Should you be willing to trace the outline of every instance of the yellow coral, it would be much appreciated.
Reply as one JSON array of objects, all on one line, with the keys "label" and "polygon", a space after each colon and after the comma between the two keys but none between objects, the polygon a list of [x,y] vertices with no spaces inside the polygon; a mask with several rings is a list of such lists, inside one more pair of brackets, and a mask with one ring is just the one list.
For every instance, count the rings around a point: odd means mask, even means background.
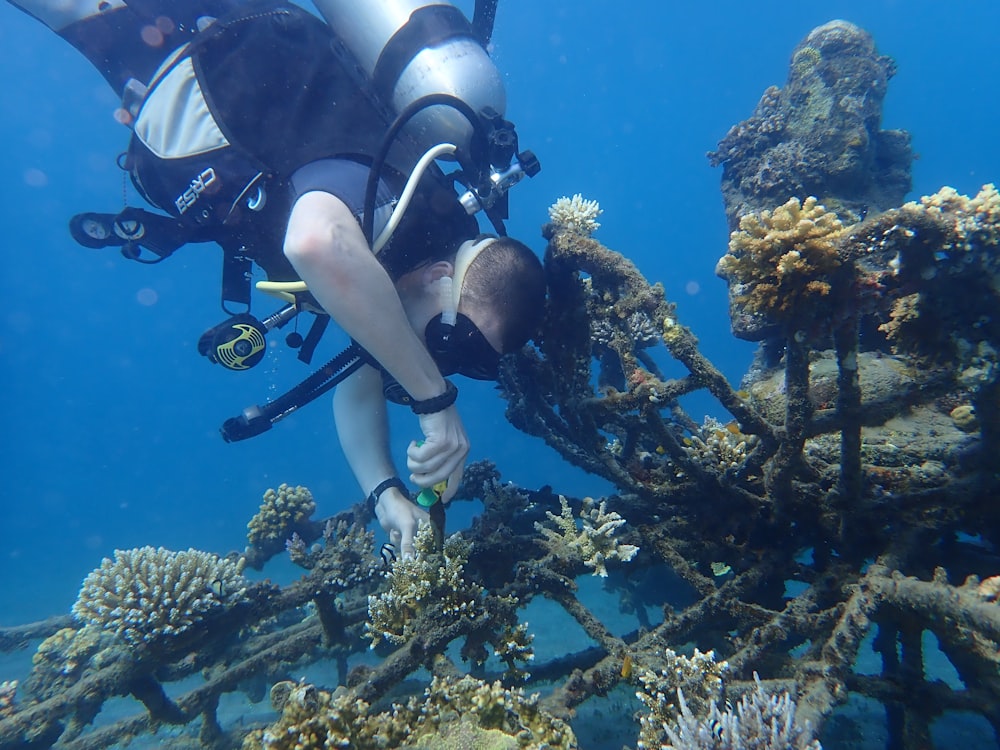
[{"label": "yellow coral", "polygon": [[823,318],[823,309],[817,302],[831,293],[831,276],[843,265],[838,250],[838,241],[846,229],[835,214],[826,210],[814,196],[802,202],[793,198],[772,211],[749,214],[741,218],[739,230],[732,233],[727,254],[720,259],[716,270],[717,274],[741,286],[743,291],[736,295],[736,301],[753,314],[758,314],[789,329],[804,327]]},{"label": "yellow coral", "polygon": [[302,486],[291,487],[283,482],[277,490],[269,489],[265,492],[259,511],[248,524],[248,541],[251,547],[264,547],[276,543],[283,544],[297,524],[307,520],[315,510],[316,504],[310,491]]},{"label": "yellow coral", "polygon": [[822,55],[820,51],[814,47],[808,46],[804,46],[797,50],[793,56],[791,64],[793,77],[801,77],[812,71],[822,61]]},{"label": "yellow coral", "polygon": [[572,750],[578,746],[572,728],[540,707],[538,694],[526,695],[522,690],[505,688],[500,682],[488,683],[466,676],[459,679],[434,677],[421,698],[412,697],[405,703],[394,703],[385,711],[374,713],[366,703],[340,688],[332,694],[307,684],[279,683],[272,691],[272,704],[282,715],[268,728],[251,732],[244,740],[243,750],[319,750],[332,747],[350,747],[362,750],[391,747],[437,748],[458,747],[495,747],[550,748],[554,750]]},{"label": "yellow coral", "polygon": [[954,188],[948,186],[942,187],[936,194],[921,197],[919,202],[912,201],[904,204],[901,211],[912,214],[923,212],[935,217],[948,220],[952,223],[954,241],[944,245],[941,250],[969,250],[976,246],[988,245],[993,246],[1000,244],[1000,196],[994,184],[990,183],[983,186],[974,198],[970,198],[957,192]]}]

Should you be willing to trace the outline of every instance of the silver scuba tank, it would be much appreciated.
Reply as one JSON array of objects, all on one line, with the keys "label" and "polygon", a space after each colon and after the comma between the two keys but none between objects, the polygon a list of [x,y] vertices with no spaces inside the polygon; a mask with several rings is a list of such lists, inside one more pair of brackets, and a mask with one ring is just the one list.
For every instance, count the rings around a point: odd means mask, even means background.
[{"label": "silver scuba tank", "polygon": [[[473,32],[471,25],[459,9],[449,3],[414,0],[314,0],[314,4],[353,56],[373,87],[375,96],[397,115],[413,102],[429,94],[449,94],[463,101],[476,113],[489,106],[502,116],[506,106],[506,96],[501,76]],[[451,107],[435,105],[413,117],[403,132],[422,152],[440,143],[452,143],[461,149],[468,149],[473,130],[464,116]]]},{"label": "silver scuba tank", "polygon": [[93,0],[8,0],[15,6],[42,22],[52,30],[57,32],[74,23],[106,12],[115,8],[125,6],[124,0],[108,0],[100,3]]}]

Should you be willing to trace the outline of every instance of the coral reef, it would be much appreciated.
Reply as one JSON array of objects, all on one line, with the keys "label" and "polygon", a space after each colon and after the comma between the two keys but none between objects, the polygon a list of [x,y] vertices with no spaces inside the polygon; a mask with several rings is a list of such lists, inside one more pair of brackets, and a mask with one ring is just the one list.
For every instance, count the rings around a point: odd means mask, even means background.
[{"label": "coral reef", "polygon": [[590,236],[600,227],[600,223],[596,221],[596,217],[601,214],[602,210],[597,201],[583,199],[582,194],[574,194],[572,198],[564,197],[560,198],[547,210],[551,221],[560,231],[568,231],[586,236]]},{"label": "coral reef", "polygon": [[734,709],[728,706],[721,712],[716,703],[712,703],[706,716],[698,717],[686,702],[682,689],[676,689],[680,712],[676,727],[666,726],[665,731],[669,739],[669,745],[664,746],[665,750],[748,750],[752,748],[766,748],[770,750],[821,750],[821,744],[814,739],[812,729],[807,723],[804,727],[796,722],[796,703],[786,691],[780,697],[770,695],[763,689],[758,676],[754,673],[755,689],[741,698]]},{"label": "coral reef", "polygon": [[382,560],[373,553],[375,542],[374,533],[356,524],[351,524],[344,520],[336,521],[330,519],[323,525],[322,544],[316,543],[310,546],[295,532],[286,543],[290,561],[308,571],[317,568],[329,570],[328,581],[338,589],[345,590],[362,584],[372,578],[382,567]]},{"label": "coral reef", "polygon": [[306,488],[301,486],[292,487],[282,482],[277,490],[269,489],[265,492],[258,512],[247,525],[248,546],[244,552],[246,563],[251,568],[260,569],[264,561],[285,548],[285,544],[294,534],[311,536],[308,531],[310,517],[315,512],[316,506],[312,493]]},{"label": "coral reef", "polygon": [[[784,206],[793,198],[812,197],[847,224],[856,222],[870,213],[898,206],[911,187],[910,168],[913,158],[907,132],[880,129],[882,103],[896,64],[877,52],[870,34],[845,21],[834,21],[814,29],[794,50],[786,86],[767,89],[751,118],[734,126],[709,156],[712,165],[723,165],[722,188],[730,229],[739,230],[742,218]],[[765,316],[733,314],[734,335],[749,340],[761,340],[773,335]],[[745,308],[736,298],[746,294],[740,283],[731,285],[731,311]],[[756,302],[769,308],[781,302],[763,299]],[[804,262],[811,265],[818,260],[810,257]],[[809,279],[823,283],[819,276]]]},{"label": "coral reef", "polygon": [[283,713],[274,725],[250,734],[243,745],[245,750],[316,750],[333,747],[350,747],[359,750],[376,750],[388,747],[425,748],[492,748],[569,750],[577,747],[575,737],[568,725],[540,708],[537,695],[527,696],[521,690],[504,688],[499,682],[487,683],[468,676],[457,679],[435,676],[421,699],[412,698],[405,704],[393,704],[390,710],[374,713],[366,702],[353,699],[345,692],[331,694],[309,685],[281,683],[272,690],[272,704]]},{"label": "coral reef", "polygon": [[114,551],[114,559],[105,558],[100,566],[88,575],[72,608],[74,616],[82,622],[111,632],[133,646],[148,646],[183,633],[213,613],[239,601],[245,592],[246,583],[241,574],[243,564],[193,549],[175,552],[163,548],[144,547],[136,549]]},{"label": "coral reef", "polygon": [[483,587],[463,580],[464,567],[468,557],[468,545],[458,533],[446,539],[441,560],[434,553],[433,535],[430,525],[422,525],[415,538],[415,553],[413,557],[396,561],[386,575],[389,587],[380,593],[369,597],[369,621],[366,634],[371,640],[372,649],[384,639],[392,643],[402,643],[412,637],[417,616],[432,602],[443,606],[442,615],[451,618],[474,615],[484,595]]},{"label": "coral reef", "polygon": [[726,471],[734,471],[743,466],[749,453],[757,442],[756,436],[743,434],[734,420],[724,425],[713,417],[706,417],[700,429],[691,433],[683,442],[687,451],[693,460],[705,467],[721,468]]},{"label": "coral reef", "polygon": [[[641,750],[659,748],[667,741],[669,728],[678,724],[683,716],[683,706],[687,706],[689,714],[704,715],[722,699],[724,686],[723,679],[728,666],[725,662],[716,662],[713,652],[702,653],[696,647],[691,657],[680,655],[668,648],[663,654],[662,665],[658,670],[644,669],[636,676],[642,688],[635,695],[648,710],[640,717],[640,733],[637,747]],[[683,693],[686,703],[677,700]]]},{"label": "coral reef", "polygon": [[[305,572],[289,584],[247,583],[238,603],[213,609],[202,620],[150,650],[66,617],[0,630],[0,650],[39,648],[34,670],[0,720],[0,748],[83,750],[124,744],[144,734],[152,745],[228,749],[246,739],[247,747],[321,747],[575,746],[570,727],[581,704],[602,701],[606,716],[626,721],[634,706],[613,702],[638,690],[645,716],[638,727],[614,727],[616,746],[637,731],[644,747],[812,747],[812,729],[828,748],[852,746],[835,734],[844,703],[879,707],[888,747],[929,749],[954,714],[972,715],[989,728],[968,743],[979,747],[1000,736],[1000,479],[995,466],[1000,450],[1000,324],[997,320],[998,199],[991,185],[969,198],[948,189],[896,209],[875,203],[864,179],[849,190],[831,171],[816,173],[825,184],[755,204],[743,242],[752,244],[775,232],[784,244],[741,255],[747,284],[734,283],[772,338],[738,391],[706,357],[659,284],[650,284],[635,265],[579,229],[547,223],[545,269],[551,294],[536,345],[503,359],[500,382],[509,420],[578,466],[615,485],[600,502],[507,484],[488,461],[470,466],[454,502],[482,500],[483,512],[438,554],[424,531],[417,561],[382,572],[364,503],[268,537],[257,564],[286,548]],[[853,83],[879,91],[881,70],[846,24],[835,24],[794,54],[793,74],[803,80],[823,70],[833,91],[849,96]],[[799,112],[837,114],[811,126],[833,146],[875,132],[868,101],[822,102],[828,92],[815,81]],[[590,569],[583,562],[588,523],[594,544],[642,545],[628,566],[609,566],[601,588],[631,620],[602,621],[592,599],[579,593]],[[555,610],[586,638],[576,651],[536,655],[521,610],[536,603]],[[260,702],[272,684],[272,702],[283,715],[268,728],[252,717],[223,726],[222,700],[238,693]],[[752,138],[810,137],[776,91]],[[717,418],[695,421],[680,404],[693,394],[713,399]],[[865,133],[823,133],[852,125],[827,105],[867,113]],[[119,695],[142,704],[133,716],[101,711]],[[752,283],[779,285],[779,271],[790,292],[752,294]],[[513,683],[546,687],[545,698],[527,697]],[[323,686],[295,681],[312,664]],[[863,52],[853,70],[838,50]],[[757,143],[736,140],[732,160]],[[851,70],[875,74],[873,79],[846,81]],[[940,680],[944,660],[956,679]],[[850,195],[879,209],[865,213]],[[477,676],[462,678],[461,658]]]},{"label": "coral reef", "polygon": [[[994,313],[1000,301],[1000,253],[986,251],[1000,244],[1000,198],[994,185],[986,184],[974,198],[965,196],[946,186],[932,196],[925,196],[883,216],[880,227],[891,221],[897,227],[877,249],[893,278],[892,309],[876,308],[882,323],[881,329],[897,351],[916,353],[971,371],[969,376],[977,380],[989,379],[988,371],[996,365],[1000,323]],[[885,258],[890,249],[895,253]]]},{"label": "coral reef", "polygon": [[740,219],[738,231],[732,233],[727,254],[718,262],[715,272],[730,284],[731,318],[735,335],[746,337],[749,332],[760,338],[777,333],[784,336],[800,332],[812,339],[829,333],[829,296],[843,262],[838,252],[837,240],[845,230],[842,222],[811,196],[801,203],[794,197],[774,210],[746,214]]},{"label": "coral reef", "polygon": [[16,709],[16,695],[18,684],[18,680],[5,680],[0,682],[0,719],[7,717],[13,714]]},{"label": "coral reef", "polygon": [[86,626],[78,629],[69,627],[62,628],[41,642],[32,658],[33,669],[25,683],[25,691],[37,700],[42,700],[64,692],[79,681],[86,669],[95,666],[94,658],[115,639],[110,633],[105,633],[100,626]]},{"label": "coral reef", "polygon": [[883,101],[896,64],[878,53],[870,34],[849,23],[837,20],[816,28],[794,49],[785,88],[768,87],[750,118],[732,127],[709,158],[713,166],[723,165],[722,189],[730,226],[735,230],[742,216],[783,204],[791,197],[813,195],[846,219],[857,220],[871,210],[887,209],[899,205],[910,188],[911,149],[909,135],[904,131],[879,129]]},{"label": "coral reef", "polygon": [[614,535],[617,529],[625,524],[625,519],[614,511],[608,512],[604,501],[599,503],[592,498],[584,498],[579,516],[579,527],[565,496],[560,496],[561,511],[559,516],[546,511],[547,518],[556,525],[556,530],[537,522],[534,527],[543,535],[542,543],[553,555],[565,559],[580,559],[586,567],[592,570],[593,575],[608,577],[606,562],[610,560],[631,561],[640,550],[637,546],[621,543]]}]

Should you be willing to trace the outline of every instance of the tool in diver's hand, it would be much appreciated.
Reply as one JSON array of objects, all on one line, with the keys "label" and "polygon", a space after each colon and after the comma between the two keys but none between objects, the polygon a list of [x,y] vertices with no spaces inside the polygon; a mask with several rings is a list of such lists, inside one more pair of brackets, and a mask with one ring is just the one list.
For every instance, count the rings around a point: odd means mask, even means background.
[{"label": "tool in diver's hand", "polygon": [[[445,523],[445,508],[442,498],[448,486],[447,480],[443,480],[430,487],[421,489],[416,498],[417,504],[428,510],[433,535],[435,551],[439,552],[443,551]],[[420,440],[416,442],[418,446],[423,444],[424,440]]]},{"label": "tool in diver's hand", "polygon": [[439,503],[447,487],[447,480],[442,480],[431,487],[422,489],[417,495],[416,500],[417,504],[428,509]]}]

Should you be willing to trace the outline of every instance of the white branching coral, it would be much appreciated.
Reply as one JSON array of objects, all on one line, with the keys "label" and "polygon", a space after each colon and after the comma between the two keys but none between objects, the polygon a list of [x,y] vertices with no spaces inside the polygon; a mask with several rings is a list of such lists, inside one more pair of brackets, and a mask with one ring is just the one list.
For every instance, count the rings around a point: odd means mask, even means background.
[{"label": "white branching coral", "polygon": [[661,746],[663,750],[821,750],[821,744],[814,739],[811,725],[799,725],[795,720],[796,703],[787,692],[778,696],[770,695],[764,690],[756,673],[754,673],[755,689],[741,698],[735,709],[727,705],[725,711],[720,711],[717,703],[712,703],[706,715],[696,715],[687,704],[682,689],[677,689],[680,716],[675,727],[667,725],[664,729],[670,743]]},{"label": "white branching coral", "polygon": [[548,511],[546,515],[555,524],[556,530],[537,522],[534,527],[544,536],[543,543],[550,552],[564,559],[582,558],[585,565],[593,570],[593,575],[607,576],[606,561],[616,559],[625,562],[632,560],[639,550],[637,546],[620,543],[614,536],[616,530],[627,522],[618,513],[606,511],[606,502],[602,500],[599,504],[592,498],[584,498],[578,524],[565,497],[560,495],[561,512],[558,516]]},{"label": "white branching coral", "polygon": [[721,699],[723,691],[723,678],[728,668],[727,661],[716,662],[713,651],[702,652],[695,648],[692,657],[680,655],[668,648],[664,653],[661,669],[644,669],[636,675],[641,688],[635,695],[646,707],[648,712],[640,716],[640,735],[637,747],[641,750],[659,750],[666,741],[665,727],[676,724],[682,713],[676,699],[678,691],[683,691],[687,702],[697,716],[707,714],[710,707]]},{"label": "white branching coral", "polygon": [[114,551],[114,559],[105,558],[99,567],[87,576],[72,609],[74,616],[84,623],[101,627],[134,645],[147,644],[182,633],[211,613],[240,600],[246,591],[246,580],[242,577],[243,562],[220,558],[213,554],[193,549],[176,552],[147,546],[135,549]]},{"label": "white branching coral", "polygon": [[596,221],[596,217],[603,212],[596,200],[585,200],[579,192],[571,198],[561,197],[547,210],[551,221],[558,229],[586,236],[590,236],[600,227],[600,223]]}]

